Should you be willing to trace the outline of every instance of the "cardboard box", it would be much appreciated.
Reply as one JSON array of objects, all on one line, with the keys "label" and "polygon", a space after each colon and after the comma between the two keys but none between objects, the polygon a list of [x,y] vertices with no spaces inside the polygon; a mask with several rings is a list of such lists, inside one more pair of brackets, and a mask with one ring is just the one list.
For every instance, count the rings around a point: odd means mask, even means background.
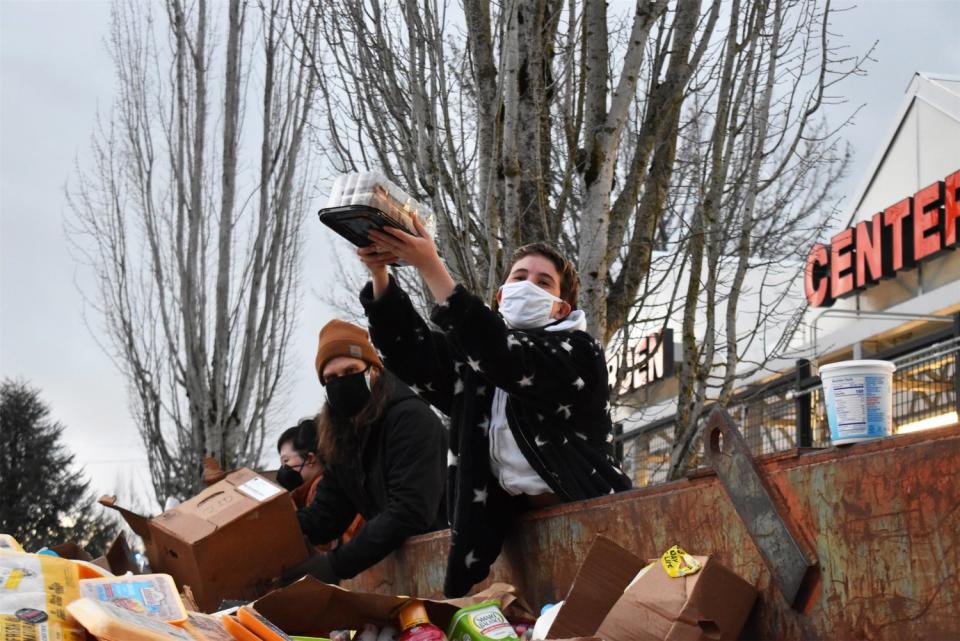
[{"label": "cardboard box", "polygon": [[[311,577],[305,577],[290,585],[274,591],[253,603],[253,608],[286,633],[294,635],[328,637],[331,630],[358,629],[366,623],[397,626],[396,611],[412,597],[355,592],[336,586],[325,584]],[[534,619],[528,607],[518,598],[514,586],[502,583],[497,583],[472,596],[458,599],[442,600],[423,599],[430,621],[445,631],[452,617],[459,608],[493,599],[500,600],[503,612],[511,619]]]},{"label": "cardboard box", "polygon": [[143,538],[152,571],[171,574],[180,588],[190,586],[200,608],[208,612],[216,610],[223,599],[252,599],[266,592],[271,582],[286,569],[307,559],[308,551],[296,518],[294,504],[286,491],[249,469],[238,469],[192,498],[153,518],[145,517],[115,505],[115,497],[101,497],[100,503],[120,512],[133,531]]},{"label": "cardboard box", "polygon": [[[672,579],[659,563],[642,560],[604,537],[597,537],[578,573],[563,605],[547,636],[551,639],[565,637],[596,636],[608,641],[675,641],[736,640],[758,595],[755,588],[711,557],[696,557],[703,566],[697,573]],[[643,576],[636,576],[649,565]]]}]

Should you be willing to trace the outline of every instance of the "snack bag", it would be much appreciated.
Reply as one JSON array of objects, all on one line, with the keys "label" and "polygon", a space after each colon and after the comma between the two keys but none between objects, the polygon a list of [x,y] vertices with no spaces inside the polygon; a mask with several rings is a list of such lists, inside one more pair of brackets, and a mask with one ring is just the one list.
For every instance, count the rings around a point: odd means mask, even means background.
[{"label": "snack bag", "polygon": [[196,641],[186,630],[106,602],[97,601],[89,598],[80,598],[66,607],[69,613],[81,623],[87,630],[101,641]]},{"label": "snack bag", "polygon": [[0,551],[0,639],[15,639],[21,641],[84,641],[86,637],[84,629],[69,617],[66,608],[69,603],[79,598],[79,579],[77,567],[71,561],[52,556]]}]

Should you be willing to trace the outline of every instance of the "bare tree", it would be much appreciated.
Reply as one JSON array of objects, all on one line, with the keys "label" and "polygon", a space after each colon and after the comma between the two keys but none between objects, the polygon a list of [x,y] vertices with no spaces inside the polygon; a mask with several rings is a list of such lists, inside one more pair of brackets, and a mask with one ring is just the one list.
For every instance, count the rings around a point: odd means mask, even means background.
[{"label": "bare tree", "polygon": [[[849,152],[839,148],[838,128],[828,129],[822,120],[823,105],[832,100],[830,89],[845,77],[861,72],[862,58],[841,57],[828,38],[832,4],[785,0],[767,0],[745,3],[732,0],[726,37],[714,63],[703,70],[718,77],[714,92],[704,97],[708,108],[696,109],[684,160],[697,169],[677,191],[693,190],[687,252],[690,262],[682,316],[683,357],[669,476],[674,479],[687,471],[694,455],[703,407],[710,400],[726,406],[738,381],[761,370],[770,358],[784,354],[805,308],[798,291],[803,251],[823,230],[832,212],[833,190],[848,165]],[[776,338],[766,345],[756,345],[759,335],[773,328]],[[751,310],[742,310],[741,301],[749,299]],[[704,319],[697,333],[698,316]]]},{"label": "bare tree", "polygon": [[[97,277],[98,289],[88,297],[99,312],[109,341],[106,347],[128,379],[133,414],[147,451],[156,499],[190,496],[201,487],[202,456],[212,454],[224,469],[257,463],[262,449],[268,411],[279,395],[297,298],[301,222],[305,203],[304,183],[308,168],[303,151],[315,95],[314,76],[300,65],[302,40],[292,34],[312,31],[304,16],[289,15],[280,0],[267,0],[252,7],[239,0],[211,7],[206,1],[165,0],[162,15],[153,15],[150,4],[119,2],[114,6],[109,46],[116,69],[118,95],[109,117],[97,119],[91,167],[78,169],[76,185],[68,194],[74,215],[69,228],[74,243]],[[243,121],[247,113],[258,113],[259,121],[250,126]],[[255,161],[241,162],[245,150]]]},{"label": "bare tree", "polygon": [[[720,11],[719,0],[702,9],[700,0],[681,0],[668,12],[668,0],[638,3],[635,13],[610,33],[606,3],[543,0],[505,3],[465,2],[461,15],[437,1],[386,3],[370,0],[360,3],[307,3],[297,8],[315,13],[324,48],[309,51],[324,105],[327,159],[337,171],[376,166],[431,207],[438,217],[439,241],[452,271],[472,290],[491,296],[499,283],[507,256],[522,243],[546,238],[578,258],[583,281],[582,304],[594,333],[605,341],[625,321],[641,279],[634,277],[648,263],[650,243],[667,192],[681,107],[689,80],[705,54]],[[637,124],[630,136],[624,135],[632,118]]]},{"label": "bare tree", "polygon": [[[582,281],[580,306],[587,312],[590,330],[610,348],[626,350],[642,325],[679,321],[684,350],[671,474],[680,475],[689,463],[699,414],[708,401],[726,402],[744,373],[742,357],[754,372],[789,338],[796,309],[783,292],[798,268],[797,249],[818,232],[830,210],[831,189],[845,164],[845,152],[837,147],[836,132],[822,126],[822,109],[834,84],[859,69],[860,59],[840,58],[829,37],[830,3],[819,0],[640,0],[626,16],[609,15],[606,1],[514,0],[499,4],[465,0],[461,14],[442,1],[367,0],[355,3],[305,3],[297,9],[315,12],[323,48],[308,51],[324,105],[327,161],[339,172],[375,166],[430,205],[438,217],[440,246],[453,273],[470,288],[491,297],[504,273],[506,258],[519,243],[547,239],[577,258]],[[750,351],[758,335],[775,326],[784,331],[758,358]],[[746,314],[740,297],[754,280],[763,284],[746,297],[761,303]]]}]

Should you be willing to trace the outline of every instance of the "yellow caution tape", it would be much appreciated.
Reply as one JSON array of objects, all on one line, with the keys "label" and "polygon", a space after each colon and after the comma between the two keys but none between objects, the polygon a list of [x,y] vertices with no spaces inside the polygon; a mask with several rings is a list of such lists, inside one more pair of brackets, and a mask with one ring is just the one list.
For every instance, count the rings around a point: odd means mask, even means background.
[{"label": "yellow caution tape", "polygon": [[678,546],[674,544],[661,558],[661,564],[668,575],[673,578],[681,577],[695,573],[701,569],[701,563],[696,559]]}]

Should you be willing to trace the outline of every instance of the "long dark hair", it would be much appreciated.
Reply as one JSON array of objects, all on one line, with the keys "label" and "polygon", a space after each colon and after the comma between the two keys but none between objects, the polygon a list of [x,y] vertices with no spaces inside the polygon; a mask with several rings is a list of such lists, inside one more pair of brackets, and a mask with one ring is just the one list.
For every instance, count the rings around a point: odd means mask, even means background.
[{"label": "long dark hair", "polygon": [[344,463],[356,458],[363,434],[370,427],[376,424],[381,420],[394,389],[392,378],[386,371],[371,365],[371,369],[378,373],[372,378],[370,399],[364,408],[354,417],[346,418],[332,415],[327,401],[317,417],[318,450],[325,461],[333,463]]}]

